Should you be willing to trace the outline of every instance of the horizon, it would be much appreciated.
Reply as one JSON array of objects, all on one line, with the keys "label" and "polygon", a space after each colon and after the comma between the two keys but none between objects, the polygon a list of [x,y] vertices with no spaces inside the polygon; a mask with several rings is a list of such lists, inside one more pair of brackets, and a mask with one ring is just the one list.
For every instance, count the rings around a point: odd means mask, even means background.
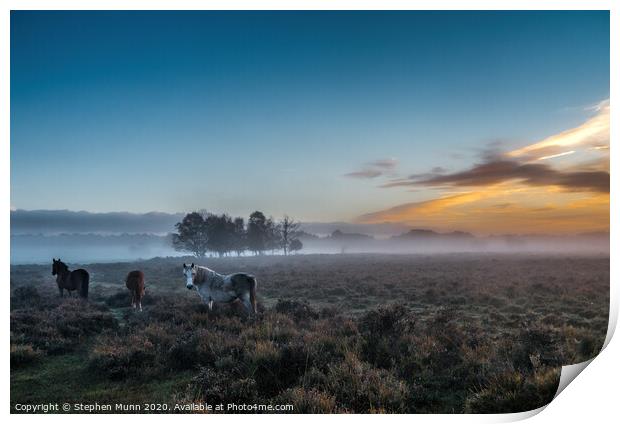
[{"label": "horizon", "polygon": [[287,214],[305,223],[348,223],[352,225],[399,225],[442,232],[461,231],[477,234],[577,234],[609,231],[609,11],[406,12],[221,12],[141,11],[121,12],[11,11],[11,211],[60,210],[97,213],[183,213],[178,211],[204,210],[246,217],[256,209],[278,218]]},{"label": "horizon", "polygon": [[[100,235],[165,235],[175,232],[174,225],[164,232],[162,222],[146,223],[142,221],[126,220],[128,217],[137,218],[156,215],[160,218],[164,217],[176,220],[191,212],[208,212],[208,210],[170,213],[158,211],[152,211],[141,213],[122,211],[100,212],[61,210],[35,210],[11,209],[11,235]],[[346,234],[359,233],[381,239],[405,234],[411,231],[429,231],[444,235],[455,233],[463,233],[472,235],[477,238],[510,236],[523,237],[552,237],[556,236],[565,237],[599,234],[609,234],[608,230],[565,233],[521,233],[517,232],[503,233],[480,233],[465,231],[457,228],[443,229],[410,226],[405,224],[389,222],[373,223],[360,223],[341,221],[298,221],[301,225],[303,231],[311,235],[320,236],[329,236],[333,231],[342,230]],[[161,231],[133,230],[127,228],[135,225],[156,226],[161,226]],[[34,232],[23,232],[18,229],[29,226],[39,228]],[[30,214],[36,215],[28,217],[21,216],[14,220],[13,213]],[[111,231],[112,226],[121,224],[122,231]],[[65,225],[66,229],[53,231],[49,228]],[[95,217],[107,217],[107,220],[91,221]],[[279,221],[280,217],[276,217],[266,214],[266,216]],[[100,226],[111,227],[107,230],[102,230]],[[114,215],[118,221],[109,218]],[[36,216],[42,212],[45,216]],[[308,228],[319,228],[312,231]],[[248,216],[240,216],[246,220]],[[18,227],[15,234],[14,227]],[[85,230],[83,227],[91,228]]]},{"label": "horizon", "polygon": [[[51,257],[61,257],[73,263],[92,263],[136,261],[150,258],[183,256],[189,253],[177,251],[171,243],[175,231],[174,224],[182,219],[182,214],[175,215],[163,213],[149,215],[120,213],[112,214],[89,214],[84,212],[46,211],[41,215],[20,210],[11,212],[11,264],[47,264]],[[392,224],[358,224],[342,222],[321,223],[301,222],[300,230],[304,232],[296,235],[302,243],[301,254],[423,254],[493,253],[502,254],[558,254],[603,255],[609,254],[609,232],[591,232],[567,234],[523,234],[508,233],[474,234],[457,230],[449,231]],[[272,255],[282,255],[282,250],[267,252]],[[243,257],[250,253],[245,249]],[[337,230],[341,235],[334,236]]]}]

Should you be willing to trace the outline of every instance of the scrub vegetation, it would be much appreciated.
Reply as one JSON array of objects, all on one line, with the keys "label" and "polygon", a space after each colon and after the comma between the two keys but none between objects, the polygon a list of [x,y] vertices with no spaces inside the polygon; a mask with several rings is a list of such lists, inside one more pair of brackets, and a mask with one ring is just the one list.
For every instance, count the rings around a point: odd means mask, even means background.
[{"label": "scrub vegetation", "polygon": [[[298,413],[422,413],[517,412],[537,408],[551,401],[557,388],[561,366],[590,359],[601,350],[607,328],[609,296],[609,257],[476,254],[424,255],[306,255],[200,259],[196,262],[223,273],[252,272],[258,279],[259,314],[249,319],[240,304],[218,305],[210,313],[195,292],[187,290],[181,274],[183,258],[162,258],[139,262],[80,265],[91,273],[90,299],[59,298],[49,266],[21,265],[11,267],[11,403],[78,402],[161,402],[170,405],[195,403],[292,404]],[[147,275],[142,314],[130,308],[131,297],[123,282],[126,273],[139,268]]]}]

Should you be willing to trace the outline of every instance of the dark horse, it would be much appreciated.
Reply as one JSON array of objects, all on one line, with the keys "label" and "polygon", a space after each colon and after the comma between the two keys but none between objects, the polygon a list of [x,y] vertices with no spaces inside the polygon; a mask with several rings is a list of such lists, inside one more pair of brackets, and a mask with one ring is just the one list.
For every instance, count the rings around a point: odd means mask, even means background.
[{"label": "dark horse", "polygon": [[73,290],[77,290],[81,298],[88,298],[89,280],[89,275],[87,271],[83,269],[79,269],[72,271],[68,269],[67,265],[60,260],[53,259],[52,275],[56,276],[56,280],[61,297],[63,297],[63,289],[67,290],[70,294]]},{"label": "dark horse", "polygon": [[126,278],[126,287],[130,290],[132,297],[131,305],[134,309],[137,308],[142,311],[141,301],[144,296],[145,292],[145,281],[144,272],[137,270],[129,272]]}]

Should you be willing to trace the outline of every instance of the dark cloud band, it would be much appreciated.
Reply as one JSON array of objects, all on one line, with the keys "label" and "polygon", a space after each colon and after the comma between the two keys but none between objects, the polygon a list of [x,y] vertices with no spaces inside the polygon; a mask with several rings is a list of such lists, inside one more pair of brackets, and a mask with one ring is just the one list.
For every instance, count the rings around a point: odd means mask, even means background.
[{"label": "dark cloud band", "polygon": [[558,186],[573,191],[591,191],[608,193],[610,188],[609,173],[604,171],[558,171],[545,164],[520,163],[516,161],[501,159],[496,159],[475,165],[471,168],[465,171],[448,174],[440,174],[412,175],[409,179],[394,181],[383,185],[382,187],[413,186],[444,186],[471,187],[489,185],[510,181],[519,181],[525,184],[535,186]]}]

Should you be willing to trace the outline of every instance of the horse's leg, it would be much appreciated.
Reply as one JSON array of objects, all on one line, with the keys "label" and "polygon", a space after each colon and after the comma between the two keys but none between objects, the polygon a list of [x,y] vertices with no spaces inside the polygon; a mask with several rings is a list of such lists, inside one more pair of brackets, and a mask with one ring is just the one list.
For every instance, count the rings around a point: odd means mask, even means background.
[{"label": "horse's leg", "polygon": [[252,304],[251,302],[249,293],[246,293],[239,297],[239,298],[248,312],[249,316],[251,316],[253,312]]},{"label": "horse's leg", "polygon": [[59,288],[60,297],[64,297],[63,292],[63,288],[59,286],[58,288]]},{"label": "horse's leg", "polygon": [[209,299],[208,306],[209,307],[209,311],[212,311],[213,307],[213,303],[214,303],[212,299]]}]

